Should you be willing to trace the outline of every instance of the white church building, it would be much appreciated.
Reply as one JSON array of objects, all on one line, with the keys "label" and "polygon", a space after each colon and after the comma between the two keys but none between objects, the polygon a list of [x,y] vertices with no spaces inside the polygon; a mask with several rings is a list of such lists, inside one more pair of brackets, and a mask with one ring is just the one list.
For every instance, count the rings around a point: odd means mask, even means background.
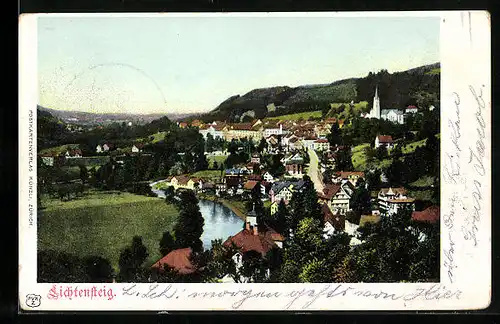
[{"label": "white church building", "polygon": [[369,113],[362,115],[362,117],[367,118],[374,118],[379,119],[388,120],[394,123],[404,124],[406,115],[403,110],[395,109],[380,109],[380,99],[378,95],[378,85],[375,91],[372,108]]}]

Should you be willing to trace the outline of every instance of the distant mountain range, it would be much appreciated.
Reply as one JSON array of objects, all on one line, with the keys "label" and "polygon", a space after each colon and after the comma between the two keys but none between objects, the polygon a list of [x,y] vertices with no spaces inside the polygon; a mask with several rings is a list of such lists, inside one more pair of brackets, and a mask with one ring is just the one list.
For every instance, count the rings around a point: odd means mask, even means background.
[{"label": "distant mountain range", "polygon": [[328,84],[304,85],[296,87],[280,86],[255,89],[243,95],[234,95],[225,100],[208,113],[200,114],[190,117],[206,121],[223,120],[234,122],[240,121],[246,116],[260,118],[314,110],[320,110],[332,103],[344,103],[365,101],[369,102],[368,109],[370,109],[376,86],[378,87],[382,108],[402,108],[410,104],[416,104],[416,98],[422,91],[435,97],[439,98],[440,86],[440,63],[435,63],[426,65],[400,72],[388,73],[386,69],[375,73],[370,73],[365,77],[339,80]]},{"label": "distant mountain range", "polygon": [[95,124],[104,124],[116,122],[131,122],[134,124],[146,124],[152,121],[160,118],[166,116],[171,120],[178,120],[190,116],[190,114],[137,114],[115,113],[93,113],[77,111],[57,110],[36,105],[39,110],[48,112],[68,124],[90,125]]}]

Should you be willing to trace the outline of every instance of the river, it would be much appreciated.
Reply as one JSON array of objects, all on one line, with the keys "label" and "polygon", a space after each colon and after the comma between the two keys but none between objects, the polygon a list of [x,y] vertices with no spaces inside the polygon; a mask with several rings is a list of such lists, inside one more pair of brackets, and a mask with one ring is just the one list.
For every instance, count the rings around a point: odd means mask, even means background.
[{"label": "river", "polygon": [[[213,202],[208,200],[200,199],[198,205],[199,205],[200,211],[204,219],[204,231],[201,237],[204,249],[211,249],[211,241],[215,239],[222,239],[223,242],[230,236],[234,235],[243,229],[243,221],[229,208],[218,202]],[[151,189],[160,197],[165,198],[164,193],[160,190]]]}]

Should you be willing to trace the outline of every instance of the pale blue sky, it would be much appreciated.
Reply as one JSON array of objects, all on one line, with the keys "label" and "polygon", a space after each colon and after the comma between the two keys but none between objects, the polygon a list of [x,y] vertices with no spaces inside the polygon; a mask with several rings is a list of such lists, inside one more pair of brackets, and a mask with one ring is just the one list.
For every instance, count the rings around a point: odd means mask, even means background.
[{"label": "pale blue sky", "polygon": [[344,78],[364,76],[384,68],[393,72],[439,61],[439,18],[433,17],[390,18],[386,17],[353,18],[325,17],[304,18],[292,17],[197,17],[119,17],[41,17],[38,21],[38,51],[39,101],[42,106],[57,109],[102,112],[162,113],[208,111],[230,96],[245,93],[255,88],[282,85],[295,86],[305,84],[328,83]]}]

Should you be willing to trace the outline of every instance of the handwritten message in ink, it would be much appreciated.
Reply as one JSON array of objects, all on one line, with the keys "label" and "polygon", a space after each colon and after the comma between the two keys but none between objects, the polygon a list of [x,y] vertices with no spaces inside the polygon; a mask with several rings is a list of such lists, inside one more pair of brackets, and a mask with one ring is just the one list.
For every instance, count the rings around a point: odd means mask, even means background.
[{"label": "handwritten message in ink", "polygon": [[208,300],[223,300],[230,304],[231,309],[237,310],[243,308],[249,302],[256,300],[264,300],[270,303],[282,303],[276,308],[291,309],[311,309],[317,301],[332,300],[352,296],[365,299],[401,301],[410,302],[416,300],[430,300],[437,301],[447,299],[460,299],[462,294],[461,290],[454,288],[448,288],[444,285],[434,284],[427,288],[416,288],[404,293],[396,293],[386,290],[373,287],[373,289],[356,288],[348,284],[327,284],[318,289],[307,288],[283,290],[245,288],[241,286],[235,289],[218,289],[201,291],[175,288],[170,284],[156,284],[146,285],[130,284],[122,288],[122,295],[151,300],[157,299],[170,300],[181,298],[188,302],[193,301],[200,302]]},{"label": "handwritten message in ink", "polygon": [[472,242],[473,246],[477,246],[478,242],[477,236],[478,228],[478,224],[481,219],[481,212],[483,203],[483,195],[482,180],[485,175],[485,168],[484,163],[486,146],[484,142],[486,125],[484,118],[485,102],[483,96],[483,86],[477,89],[471,85],[469,87],[470,92],[474,98],[476,104],[475,111],[475,124],[476,132],[474,145],[469,146],[469,159],[468,163],[473,166],[474,173],[473,173],[471,193],[472,204],[472,209],[466,217],[464,223],[461,228],[464,239]]}]

